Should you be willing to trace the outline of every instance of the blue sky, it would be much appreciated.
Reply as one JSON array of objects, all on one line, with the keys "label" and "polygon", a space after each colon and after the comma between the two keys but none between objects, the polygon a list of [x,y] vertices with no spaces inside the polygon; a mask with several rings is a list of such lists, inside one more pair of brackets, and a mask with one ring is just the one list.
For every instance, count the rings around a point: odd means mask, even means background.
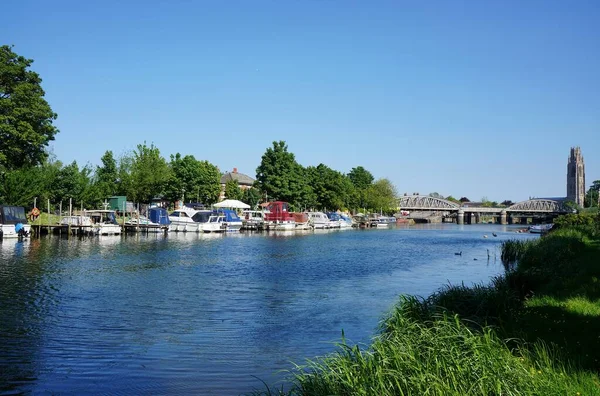
[{"label": "blue sky", "polygon": [[587,185],[600,177],[600,4],[596,1],[483,1],[333,1],[329,0],[249,1],[39,1],[23,0],[4,3],[0,44],[14,44],[14,51],[35,61],[32,68],[41,75],[48,102],[59,116],[56,124],[60,131],[51,147],[60,161],[97,164],[105,150],[111,150],[118,156],[145,141],[154,143],[166,158],[177,152],[208,160],[224,171],[234,168],[253,177],[262,155],[274,140],[284,140],[302,166],[325,164],[344,173],[360,164],[378,177],[388,177],[401,193],[414,192],[517,201],[534,196],[566,196],[566,164],[570,147],[580,145],[585,159]]}]

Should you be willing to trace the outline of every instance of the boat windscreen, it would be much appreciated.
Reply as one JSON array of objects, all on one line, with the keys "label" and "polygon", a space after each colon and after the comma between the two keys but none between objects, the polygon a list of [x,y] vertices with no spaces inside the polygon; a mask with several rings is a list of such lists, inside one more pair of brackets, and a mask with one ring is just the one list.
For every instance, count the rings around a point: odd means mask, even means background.
[{"label": "boat windscreen", "polygon": [[4,224],[8,224],[27,223],[27,218],[26,220],[25,212],[23,207],[11,206],[2,206],[2,211],[1,222]]},{"label": "boat windscreen", "polygon": [[192,218],[193,221],[199,223],[204,223],[209,221],[209,217],[213,214],[212,213],[211,211],[207,211],[205,212],[197,212]]}]

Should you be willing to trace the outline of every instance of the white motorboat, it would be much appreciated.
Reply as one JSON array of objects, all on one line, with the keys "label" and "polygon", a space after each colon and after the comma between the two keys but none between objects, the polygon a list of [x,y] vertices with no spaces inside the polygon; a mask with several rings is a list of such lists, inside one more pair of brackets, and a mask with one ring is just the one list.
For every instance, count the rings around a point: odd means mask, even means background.
[{"label": "white motorboat", "polygon": [[170,227],[171,231],[180,232],[203,232],[203,227],[208,221],[213,212],[212,210],[197,210],[186,207],[174,210],[168,217],[170,222]]},{"label": "white motorboat", "polygon": [[390,224],[387,218],[385,217],[380,217],[378,218],[374,218],[370,220],[370,224],[372,228],[388,228]]},{"label": "white motorboat", "polygon": [[552,229],[554,224],[549,224],[533,225],[529,227],[529,232],[532,233],[542,234],[546,233]]},{"label": "white motorboat", "polygon": [[235,211],[231,209],[218,209],[213,211],[213,215],[223,216],[225,219],[224,221],[226,225],[226,232],[236,232],[240,231],[243,225],[242,221]]},{"label": "white motorboat", "polygon": [[307,212],[309,220],[309,224],[315,229],[327,229],[332,228],[332,224],[326,214],[322,212]]},{"label": "white motorboat", "polygon": [[265,221],[264,217],[265,213],[264,211],[244,210],[242,215],[243,229],[248,230],[263,230]]},{"label": "white motorboat", "polygon": [[92,222],[92,233],[100,235],[121,235],[121,226],[117,223],[116,216],[116,212],[113,210],[109,210],[105,209],[103,210],[89,210],[85,211],[83,216],[91,218]]},{"label": "white motorboat", "polygon": [[7,238],[20,238],[29,236],[31,231],[31,226],[29,225],[26,217],[24,208],[18,206],[0,205],[0,239]]},{"label": "white motorboat", "polygon": [[203,232],[208,233],[219,233],[226,232],[227,228],[226,217],[223,215],[211,215],[208,220],[208,222],[204,223],[203,228]]}]

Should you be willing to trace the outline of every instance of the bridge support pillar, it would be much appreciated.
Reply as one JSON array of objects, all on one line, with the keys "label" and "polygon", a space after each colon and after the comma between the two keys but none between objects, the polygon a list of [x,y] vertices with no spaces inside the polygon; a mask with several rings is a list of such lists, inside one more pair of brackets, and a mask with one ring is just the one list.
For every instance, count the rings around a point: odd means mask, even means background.
[{"label": "bridge support pillar", "polygon": [[500,224],[502,225],[506,225],[507,223],[507,212],[504,210],[502,210],[500,216]]},{"label": "bridge support pillar", "polygon": [[464,210],[460,209],[458,212],[457,220],[457,224],[462,225],[464,224]]}]

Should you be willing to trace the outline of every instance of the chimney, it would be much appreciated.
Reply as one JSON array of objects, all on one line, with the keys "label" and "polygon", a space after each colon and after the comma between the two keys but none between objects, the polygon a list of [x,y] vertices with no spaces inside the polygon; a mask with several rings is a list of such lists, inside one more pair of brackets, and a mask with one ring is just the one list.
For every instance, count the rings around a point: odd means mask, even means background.
[{"label": "chimney", "polygon": [[237,168],[234,167],[233,169],[233,173],[237,173]]}]

